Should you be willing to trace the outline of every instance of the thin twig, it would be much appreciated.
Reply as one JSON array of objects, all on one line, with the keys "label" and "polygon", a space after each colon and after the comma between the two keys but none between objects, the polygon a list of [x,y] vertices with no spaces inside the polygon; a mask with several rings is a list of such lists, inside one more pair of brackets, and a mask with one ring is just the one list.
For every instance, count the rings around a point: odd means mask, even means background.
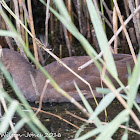
[{"label": "thin twig", "polygon": [[[68,111],[66,111],[66,113],[74,117],[74,118],[78,118],[77,119],[87,123],[94,124],[94,121],[89,121],[85,119],[74,114]],[[139,135],[140,135],[140,132],[133,129],[134,128],[129,128],[123,125],[121,125],[118,127],[126,129]],[[107,122],[101,122],[101,124],[103,124],[104,125],[109,123]]]},{"label": "thin twig", "polygon": [[51,80],[47,79],[44,86],[43,90],[41,94],[39,103],[39,107],[35,114],[37,115],[40,111],[42,107],[42,103],[44,95],[46,91],[47,87],[50,82],[50,81]]},{"label": "thin twig", "polygon": [[105,2],[103,1],[105,0],[102,0],[103,5],[108,15],[110,21],[112,24],[112,16],[113,12],[110,10],[109,9]]},{"label": "thin twig", "polygon": [[[43,113],[56,117],[65,122],[78,129],[81,129],[79,127],[73,124],[60,116],[49,112],[43,111],[45,110],[40,110],[39,112]],[[38,109],[39,108],[31,107],[32,109],[37,111]],[[19,103],[24,106],[26,105]]]},{"label": "thin twig", "polygon": [[104,19],[106,23],[110,28],[113,32],[113,28],[112,25],[109,20],[104,16],[106,15],[104,15],[100,12],[99,12],[102,18],[104,18]]},{"label": "thin twig", "polygon": [[79,0],[77,0],[77,4],[76,7],[78,8],[76,8],[78,15],[79,28],[81,33],[82,35],[83,33],[83,31],[81,19],[82,19],[81,16],[80,4]]},{"label": "thin twig", "polygon": [[69,56],[72,56],[71,46],[70,41],[68,36],[68,32],[65,26],[63,25],[62,24],[64,33],[67,46],[68,50]]}]

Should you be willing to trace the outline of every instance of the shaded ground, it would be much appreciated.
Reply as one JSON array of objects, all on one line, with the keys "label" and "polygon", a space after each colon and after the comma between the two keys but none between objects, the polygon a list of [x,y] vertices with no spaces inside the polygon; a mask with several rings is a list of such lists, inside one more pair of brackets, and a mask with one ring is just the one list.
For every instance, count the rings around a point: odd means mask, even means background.
[{"label": "shaded ground", "polygon": [[[45,114],[46,113],[40,113],[39,112],[38,117],[48,130],[54,135],[57,140],[66,140],[74,138],[75,135],[78,130],[79,129],[77,129],[69,124],[68,124],[62,120],[59,119],[53,116]],[[62,103],[56,104],[58,103],[51,103],[53,104],[46,103],[48,104],[43,104],[42,110],[53,113],[62,117],[62,118],[67,120],[75,125],[79,127],[85,123],[73,117],[66,113],[66,111],[68,111],[74,114],[83,118],[87,119],[83,113],[76,108],[73,104],[69,103]],[[107,108],[108,120],[109,121],[111,121],[116,115],[120,113],[123,109],[122,105],[116,100]],[[31,135],[33,133],[26,125],[17,133],[22,135],[20,139],[24,140],[31,139],[39,139],[32,136]],[[114,140],[120,140],[124,132],[124,129],[119,129],[115,134],[113,137]],[[133,139],[135,140],[139,140],[140,138],[140,136],[136,134],[129,131],[129,140]],[[90,124],[89,126],[88,124],[82,133],[83,134],[95,128],[94,124]],[[138,130],[138,128],[131,118],[130,123],[130,127],[136,129],[134,130]],[[104,122],[105,120],[105,114],[103,111],[99,116],[100,120]],[[13,117],[13,122],[16,123],[20,120],[19,119],[18,115],[15,115],[14,119]],[[96,106],[93,100],[91,98],[89,101],[92,107],[95,108]],[[31,103],[30,105],[33,107],[34,107],[38,108],[38,104]],[[137,112],[135,108],[133,109],[137,116],[140,118],[140,113]],[[95,137],[90,138],[90,140],[96,139],[95,138]],[[46,136],[48,135],[47,133]]]}]

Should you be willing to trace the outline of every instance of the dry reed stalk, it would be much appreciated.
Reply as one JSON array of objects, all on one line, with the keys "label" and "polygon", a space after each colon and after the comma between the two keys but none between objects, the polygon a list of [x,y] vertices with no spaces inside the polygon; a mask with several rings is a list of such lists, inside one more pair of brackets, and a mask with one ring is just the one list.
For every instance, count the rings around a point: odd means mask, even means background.
[{"label": "dry reed stalk", "polygon": [[63,25],[60,21],[59,23],[60,35],[63,45],[64,43],[64,34],[63,29]]},{"label": "dry reed stalk", "polygon": [[129,15],[130,12],[129,11],[128,4],[128,0],[123,0],[124,4],[125,10],[127,17],[128,18],[130,14]]},{"label": "dry reed stalk", "polygon": [[26,19],[29,26],[30,27],[29,17],[27,9],[24,1],[23,0],[19,0],[20,5],[22,5]]},{"label": "dry reed stalk", "polygon": [[10,38],[5,36],[5,39],[10,49],[14,50],[14,48],[12,44],[12,42]]},{"label": "dry reed stalk", "polygon": [[[50,16],[50,30],[52,43],[53,45],[53,40],[52,40],[54,33],[54,16],[51,11]],[[51,1],[50,4],[51,7],[54,8],[53,5],[53,1]]]},{"label": "dry reed stalk", "polygon": [[[18,1],[17,0],[13,0],[15,12],[15,14],[17,17],[18,19],[19,17],[19,12]],[[20,25],[18,21],[16,21],[16,25],[17,31],[20,35]]]},{"label": "dry reed stalk", "polygon": [[[59,25],[59,21],[54,15],[54,32],[53,41],[53,45],[56,46],[57,45],[57,41],[56,38],[58,38],[57,32],[56,32],[58,29]],[[54,10],[57,10],[55,6]]]},{"label": "dry reed stalk", "polygon": [[109,9],[104,0],[102,0],[103,5],[109,18],[109,19],[112,24],[112,16],[113,12],[110,10]]},{"label": "dry reed stalk", "polygon": [[116,9],[114,6],[113,11],[113,29],[115,37],[114,44],[114,53],[117,54],[118,52],[118,36],[117,38],[116,33],[118,29],[118,21]]},{"label": "dry reed stalk", "polygon": [[[36,36],[35,33],[33,20],[32,11],[31,0],[29,0],[27,1],[29,16],[29,20],[31,28],[31,32],[34,37]],[[33,42],[34,53],[36,61],[39,63],[38,55],[37,46],[36,42],[35,42],[34,38],[32,38]],[[36,68],[39,68],[37,66],[36,64]]]},{"label": "dry reed stalk", "polygon": [[[86,21],[87,29],[86,27],[87,31],[87,39],[89,42],[91,38],[90,25],[90,20],[88,19],[90,19],[88,11],[88,8],[86,11]],[[86,4],[85,6],[87,7]]]},{"label": "dry reed stalk", "polygon": [[[19,12],[18,1],[17,0],[13,0],[15,10],[15,14],[19,20]],[[21,54],[28,60],[26,56],[20,43],[15,39],[15,41],[19,49]],[[20,29],[21,31],[20,27],[20,23],[16,20],[16,25],[17,31],[20,35],[21,32]]]},{"label": "dry reed stalk", "polygon": [[[21,45],[18,41],[16,37],[14,37],[14,39],[19,49],[22,56],[28,61],[27,57],[26,56],[22,47],[21,46]],[[0,7],[2,10],[2,5],[7,11],[9,7],[6,5],[7,4],[2,1],[0,1]],[[12,31],[12,30],[9,26],[7,22],[6,24],[6,28],[10,31]],[[15,16],[14,12],[12,16],[14,15]],[[2,17],[4,16],[2,15],[1,15]],[[20,22],[20,24],[21,24],[21,23]]]},{"label": "dry reed stalk", "polygon": [[[139,27],[136,19],[136,15],[134,15],[134,8],[131,0],[128,0],[129,6],[131,13],[132,15],[133,13],[133,21],[135,30],[138,43],[140,49],[140,28]],[[139,18],[139,20],[140,20],[140,19]]]},{"label": "dry reed stalk", "polygon": [[106,23],[110,28],[113,32],[113,29],[112,24],[100,11],[100,16],[103,18]]},{"label": "dry reed stalk", "polygon": [[[67,3],[68,8],[68,12],[71,18],[72,21],[72,5],[71,0],[68,0]],[[72,38],[72,35],[68,30],[67,33],[68,31],[68,35],[71,45],[73,40]],[[71,48],[70,47],[70,49],[71,49]],[[70,54],[70,56],[71,56],[71,55]]]},{"label": "dry reed stalk", "polygon": [[[21,0],[19,0],[19,5],[20,15],[20,19],[23,24],[24,22],[24,17],[22,5]],[[23,27],[21,25],[21,35],[24,42],[25,42],[25,31]]]},{"label": "dry reed stalk", "polygon": [[[10,49],[14,50],[13,44],[12,43],[11,38],[10,38],[6,36],[5,37],[6,43],[7,43]],[[8,30],[5,22],[0,15],[1,20],[0,18],[1,26],[0,24],[1,28],[2,29],[6,30],[7,29]],[[1,43],[1,45],[2,45],[2,44]]]},{"label": "dry reed stalk", "polygon": [[136,64],[137,60],[133,47],[128,33],[124,24],[120,11],[116,0],[113,0],[114,4],[116,8],[117,14],[121,23],[121,24],[123,28],[123,30],[125,34],[127,41],[129,45],[130,50],[133,57],[134,62],[135,62]]},{"label": "dry reed stalk", "polygon": [[133,27],[131,27],[130,29],[129,27],[129,32],[131,40],[134,46],[137,44],[136,35],[135,36],[135,31]]},{"label": "dry reed stalk", "polygon": [[[87,23],[87,20],[89,21],[89,19],[87,19],[87,13],[88,11],[87,4],[85,0],[82,4],[81,2],[82,6],[81,4],[81,14],[80,12],[81,16],[81,20],[82,24],[81,22],[82,26],[82,35],[86,36],[87,30],[87,25],[88,27]],[[76,5],[76,4],[75,3],[75,5]]]},{"label": "dry reed stalk", "polygon": [[64,34],[66,43],[68,50],[69,56],[72,56],[71,48],[71,44],[69,39],[67,30],[64,25],[62,25],[63,27]]},{"label": "dry reed stalk", "polygon": [[49,16],[50,18],[49,10],[50,0],[47,0],[46,13],[45,26],[45,42],[46,48],[48,45],[48,26]]},{"label": "dry reed stalk", "polygon": [[77,0],[76,10],[77,10],[78,17],[79,27],[81,34],[83,34],[82,21],[81,23],[82,20],[81,15],[81,11],[80,4],[79,0]]},{"label": "dry reed stalk", "polygon": [[[136,15],[136,19],[138,24],[138,28],[140,29],[140,13],[139,11]],[[138,7],[140,4],[140,0],[135,0],[136,9],[137,7],[138,9]]]},{"label": "dry reed stalk", "polygon": [[[94,47],[95,46],[98,53],[100,52],[99,44],[98,43],[94,29],[92,29],[91,34],[92,34],[92,38],[94,43]],[[80,70],[80,69],[79,68],[79,70]]]}]

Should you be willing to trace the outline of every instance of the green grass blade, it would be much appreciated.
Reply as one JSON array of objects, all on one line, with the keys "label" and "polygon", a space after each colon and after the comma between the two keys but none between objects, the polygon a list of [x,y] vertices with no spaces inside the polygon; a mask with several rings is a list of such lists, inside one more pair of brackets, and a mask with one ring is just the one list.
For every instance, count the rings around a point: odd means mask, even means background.
[{"label": "green grass blade", "polygon": [[85,98],[84,96],[81,92],[75,81],[74,80],[74,84],[78,93],[79,93],[79,97],[80,96],[83,103],[90,114],[94,113],[93,112],[93,110],[88,102]]},{"label": "green grass blade", "polygon": [[128,101],[128,105],[131,109],[133,107],[133,103],[136,97],[136,93],[137,94],[140,81],[140,53],[139,53],[137,61],[137,63],[134,68],[133,71],[131,78],[129,79],[129,83],[130,89],[129,87]]},{"label": "green grass blade", "polygon": [[9,127],[9,121],[11,121],[14,114],[15,114],[18,104],[18,102],[14,100],[13,100],[8,108],[7,112],[4,114],[3,119],[3,120],[0,124],[0,133],[3,133],[7,131]]},{"label": "green grass blade", "polygon": [[[90,120],[88,121],[93,120],[95,119],[93,118],[97,116],[110,105],[115,98],[116,97],[114,93],[111,92],[109,93],[101,100],[99,104],[96,108],[94,112],[89,119]],[[116,90],[119,92],[123,89],[121,87]],[[106,88],[105,91],[102,92],[105,92],[108,90]]]},{"label": "green grass blade", "polygon": [[118,113],[120,114],[116,116],[115,119],[113,119],[110,123],[106,125],[106,127],[102,133],[95,139],[98,140],[103,140],[103,139],[107,140],[111,139],[111,138],[113,135],[117,130],[121,124],[128,121],[129,119],[128,114],[129,116],[129,111],[128,110],[124,110],[120,113]]},{"label": "green grass blade", "polygon": [[16,34],[14,32],[5,30],[0,30],[0,36],[5,36],[12,37],[16,37]]},{"label": "green grass blade", "polygon": [[[14,127],[16,132],[17,132],[23,127],[26,122],[24,118],[22,118],[19,122],[18,121]],[[7,132],[4,138],[1,140],[7,140],[10,136],[14,135],[14,132],[11,130],[8,134]]]},{"label": "green grass blade", "polygon": [[107,68],[112,75],[114,75],[114,77],[118,77],[118,75],[115,64],[114,60],[108,45],[108,41],[106,36],[101,22],[99,17],[98,16],[95,8],[92,1],[90,0],[85,1],[87,2],[87,4],[91,20],[94,27],[97,38],[99,45],[100,48],[103,53],[104,58],[106,62]]},{"label": "green grass blade", "polygon": [[[88,102],[83,95],[75,82],[74,83],[74,84],[78,92],[80,97],[81,97],[81,99],[83,102],[86,108],[90,114],[93,114],[94,113],[93,110]],[[98,117],[96,117],[94,118],[95,124],[97,127],[102,127],[102,125]]]},{"label": "green grass blade", "polygon": [[103,128],[98,128],[94,129],[90,131],[78,138],[74,139],[75,140],[88,140],[89,138],[94,136],[98,134],[102,131]]},{"label": "green grass blade", "polygon": [[112,92],[108,94],[107,94],[100,102],[98,106],[96,108],[93,114],[90,116],[89,121],[94,120],[95,116],[96,117],[104,110],[110,105],[115,98],[115,96]]}]

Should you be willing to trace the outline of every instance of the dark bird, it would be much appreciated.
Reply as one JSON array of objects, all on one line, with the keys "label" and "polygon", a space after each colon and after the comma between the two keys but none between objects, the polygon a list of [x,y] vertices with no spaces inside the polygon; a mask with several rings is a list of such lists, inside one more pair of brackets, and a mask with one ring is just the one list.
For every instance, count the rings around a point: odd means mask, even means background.
[{"label": "dark bird", "polygon": [[[3,51],[3,55],[1,59],[6,68],[12,76],[13,79],[27,100],[32,102],[37,101],[38,101],[41,94],[46,81],[46,77],[44,75],[40,70],[36,69],[34,69],[30,63],[22,56],[17,52],[9,49],[2,49]],[[87,99],[89,98],[93,98],[88,86],[80,80],[60,64],[56,61],[44,67],[44,68],[51,76],[62,89],[64,90],[71,96],[77,100],[80,100],[79,94],[77,92],[73,82],[74,81],[76,82],[81,91]],[[89,56],[75,56],[71,57],[63,58],[62,61],[69,67],[88,82],[90,83],[94,93],[96,97],[102,97],[102,94],[97,93],[96,91],[96,87],[101,87],[101,83],[100,74],[99,70],[96,68],[95,64],[92,64],[82,70],[78,71],[78,67],[82,65],[91,59]],[[118,75],[123,84],[126,86],[128,81],[128,63],[129,65],[132,70],[134,66],[134,62],[132,56],[127,54],[113,54],[118,73]],[[66,98],[55,90],[49,83],[43,98],[43,102],[66,102],[69,100]],[[117,89],[119,87],[118,83],[114,80],[108,72],[107,73],[107,74],[110,78]],[[36,94],[35,89],[32,83],[31,76],[32,76],[36,84],[36,87],[38,91],[39,95]]]}]

